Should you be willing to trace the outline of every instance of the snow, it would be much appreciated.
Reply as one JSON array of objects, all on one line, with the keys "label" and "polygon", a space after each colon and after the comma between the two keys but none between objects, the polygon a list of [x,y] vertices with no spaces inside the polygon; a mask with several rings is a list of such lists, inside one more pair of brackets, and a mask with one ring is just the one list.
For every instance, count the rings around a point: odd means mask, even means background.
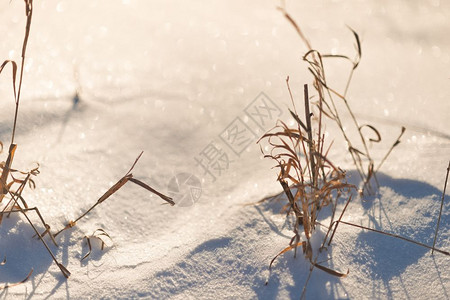
[{"label": "snow", "polygon": [[[170,180],[180,173],[190,173],[201,181],[201,196],[194,206],[172,206],[130,182],[71,229],[58,236],[59,247],[50,246],[59,261],[73,273],[66,281],[22,215],[4,219],[0,228],[0,257],[6,256],[8,262],[0,268],[0,284],[20,282],[33,267],[34,273],[26,283],[0,292],[1,299],[122,298],[182,299],[241,298],[300,298],[311,265],[300,254],[295,260],[291,251],[277,258],[269,278],[268,266],[272,258],[288,245],[293,233],[275,200],[256,205],[244,205],[281,192],[271,160],[263,159],[254,135],[248,147],[238,155],[225,146],[219,135],[239,117],[258,137],[276,121],[259,128],[244,112],[263,92],[281,110],[281,119],[290,122],[288,110],[291,106],[285,80],[288,75],[295,100],[302,100],[302,85],[312,80],[301,57],[306,51],[294,30],[277,9],[277,1],[104,1],[42,1],[35,2],[16,140],[18,146],[13,167],[25,170],[38,161],[41,173],[35,178],[37,189],[23,192],[29,206],[37,206],[54,231],[86,210],[129,169],[141,150],[145,152],[133,171],[134,177],[167,194]],[[432,244],[450,150],[449,118],[450,4],[444,1],[320,1],[287,2],[287,9],[301,25],[314,47],[327,52],[354,55],[353,37],[346,24],[361,34],[363,55],[349,91],[350,102],[361,122],[375,124],[383,136],[383,143],[371,147],[374,157],[379,161],[405,125],[408,130],[379,173],[381,187],[374,197],[352,201],[344,220],[407,237],[428,245]],[[341,224],[330,247],[318,257],[324,266],[350,274],[341,280],[315,268],[307,287],[306,299],[371,299],[375,298],[448,299],[450,294],[449,257],[406,242]],[[0,58],[19,61],[25,21],[22,1],[0,3]],[[10,70],[0,74],[0,139],[7,148],[12,127],[13,105]],[[194,161],[211,142],[229,155],[230,165],[214,180]],[[330,158],[348,172],[355,183],[358,179],[339,133],[330,121],[327,125],[329,141],[335,140]],[[103,252],[95,242],[91,256],[80,262],[89,249],[82,237],[90,234],[102,227],[113,239]],[[436,248],[450,251],[450,203],[445,202]],[[339,86],[350,65],[331,62],[326,72]],[[319,228],[314,237],[320,240],[327,228]],[[80,102],[74,105],[75,90],[80,91]],[[324,213],[321,220],[326,225],[330,217]]]}]

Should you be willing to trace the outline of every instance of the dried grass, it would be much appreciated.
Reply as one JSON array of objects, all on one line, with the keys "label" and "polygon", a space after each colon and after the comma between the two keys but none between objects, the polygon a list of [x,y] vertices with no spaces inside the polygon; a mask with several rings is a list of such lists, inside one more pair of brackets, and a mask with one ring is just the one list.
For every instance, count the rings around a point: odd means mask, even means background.
[{"label": "dried grass", "polygon": [[89,256],[91,254],[92,250],[91,240],[94,239],[96,239],[100,241],[101,243],[101,250],[103,250],[106,244],[105,239],[106,238],[110,240],[111,241],[112,240],[108,233],[102,229],[96,229],[93,233],[92,235],[83,237],[86,239],[87,243],[89,249],[86,255],[85,254],[81,260],[83,260]]},{"label": "dried grass", "polygon": [[[296,127],[289,127],[283,121],[278,121],[276,126],[260,138],[259,143],[266,141],[271,149],[265,156],[276,161],[276,166],[280,171],[277,179],[280,183],[288,200],[286,208],[288,216],[291,212],[295,218],[293,230],[294,234],[288,247],[284,249],[270,262],[269,270],[278,256],[290,250],[294,250],[294,258],[296,255],[297,247],[301,245],[305,256],[312,265],[335,276],[343,277],[347,275],[317,264],[317,258],[313,258],[313,251],[310,240],[316,226],[318,214],[322,208],[331,205],[333,213],[331,222],[333,222],[334,214],[338,200],[342,195],[347,195],[354,186],[346,182],[346,175],[344,171],[334,165],[327,157],[331,144],[325,148],[325,136],[322,132],[322,111],[319,111],[317,126],[313,128],[309,104],[308,86],[304,85],[304,93],[305,115],[303,121],[298,114],[291,93],[291,99],[294,109],[289,111],[296,121]],[[305,240],[301,242],[301,230],[304,234]],[[289,78],[287,78],[287,85],[290,92]],[[319,106],[321,101],[319,97]]]},{"label": "dried grass", "polygon": [[[14,119],[11,137],[11,141],[6,162],[0,163],[1,172],[0,181],[0,226],[4,216],[8,217],[13,213],[18,213],[22,214],[33,229],[36,237],[38,237],[66,279],[72,274],[59,262],[44,239],[47,234],[52,242],[57,246],[55,237],[63,231],[73,227],[85,216],[97,206],[102,203],[115,193],[124,185],[129,181],[134,183],[157,195],[169,204],[175,205],[171,198],[166,196],[139,180],[134,178],[131,172],[141,156],[142,152],[135,161],[129,171],[114,185],[104,194],[100,197],[96,203],[74,221],[70,221],[66,226],[55,234],[52,234],[50,226],[45,221],[38,207],[29,207],[26,201],[22,195],[23,190],[27,185],[31,188],[36,187],[32,177],[39,175],[39,165],[28,171],[20,171],[12,168],[15,153],[18,145],[14,143],[17,124],[24,67],[33,11],[33,0],[24,0],[25,4],[25,10],[26,22],[24,39],[22,45],[22,50],[18,86],[16,85],[17,81],[18,65],[15,61],[9,60],[5,60],[0,66],[0,75],[7,65],[11,65],[12,69],[12,81],[15,106]],[[89,247],[89,252],[82,259],[87,258],[91,251],[91,245],[90,241],[93,237],[101,240],[103,246],[103,238],[110,236],[102,229],[98,229],[90,236],[86,237]],[[35,225],[28,216],[29,212],[35,212],[38,216],[40,221],[45,229],[41,234]],[[4,284],[0,289],[4,289],[18,285],[27,281],[33,273],[32,269],[25,278],[25,279],[18,283]],[[3,150],[3,144],[0,140],[0,154]],[[6,262],[6,256],[0,266],[1,268]]]},{"label": "dried grass", "polygon": [[[316,129],[312,129],[307,84],[304,91],[305,109],[304,122],[297,113],[289,84],[289,78],[287,79],[288,89],[294,109],[290,113],[297,123],[295,128],[290,128],[283,121],[278,121],[276,126],[262,137],[259,142],[266,140],[272,150],[264,156],[270,158],[277,162],[276,166],[280,171],[278,179],[289,203],[284,207],[288,214],[292,213],[295,217],[294,234],[288,247],[279,252],[271,261],[269,267],[270,272],[275,259],[293,249],[295,258],[297,248],[301,245],[305,256],[311,263],[310,271],[302,291],[301,299],[305,298],[308,282],[315,267],[337,277],[346,277],[350,271],[343,273],[327,268],[317,263],[318,253],[314,256],[310,241],[311,236],[317,223],[317,215],[322,208],[331,204],[332,214],[330,224],[320,249],[325,249],[326,241],[330,245],[340,223],[385,235],[427,248],[445,255],[450,255],[448,251],[435,248],[448,178],[450,170],[450,161],[447,171],[433,246],[426,245],[408,238],[348,222],[342,220],[352,198],[350,190],[357,187],[347,184],[345,172],[336,166],[327,158],[330,147],[324,152],[325,145],[324,136],[322,132],[322,124],[324,117],[333,120],[339,128],[348,146],[348,150],[362,181],[359,193],[362,197],[367,194],[373,194],[375,190],[372,185],[372,179],[378,184],[376,174],[394,149],[400,144],[400,140],[405,131],[403,126],[398,137],[377,165],[370,155],[368,143],[380,143],[383,139],[378,130],[373,125],[359,123],[353,112],[347,99],[347,94],[354,72],[359,65],[362,53],[360,40],[358,34],[350,28],[356,42],[356,55],[355,60],[343,55],[325,55],[314,49],[299,26],[284,8],[279,8],[298,34],[308,50],[303,58],[309,65],[308,69],[313,76],[313,85],[318,98],[317,106],[319,113]],[[332,88],[327,81],[323,62],[325,58],[343,59],[351,62],[352,66],[344,91],[341,93]],[[337,109],[337,101],[341,101],[350,115],[358,134],[360,147],[353,146],[357,143],[346,133],[341,116],[341,111]],[[342,195],[347,195],[347,200],[338,220],[334,220],[338,200]],[[301,227],[307,240],[300,241]],[[366,131],[372,132],[373,136],[369,136]]]},{"label": "dried grass", "polygon": [[[398,137],[378,164],[373,159],[369,151],[368,142],[374,143],[378,143],[382,142],[382,137],[377,128],[370,124],[361,124],[357,119],[348,101],[347,94],[355,71],[360,63],[362,52],[361,42],[358,34],[353,29],[349,27],[355,39],[356,54],[354,60],[345,55],[323,54],[319,51],[313,48],[298,24],[286,10],[283,6],[278,8],[294,28],[307,48],[307,53],[303,56],[303,60],[309,64],[308,69],[313,76],[313,85],[320,99],[319,105],[317,106],[321,113],[336,123],[342,134],[349,148],[347,148],[363,184],[359,191],[361,195],[368,194],[373,194],[375,190],[372,186],[372,180],[373,178],[378,186],[376,174],[388,157],[394,148],[400,144],[400,140],[406,129],[403,126]],[[344,91],[340,92],[333,88],[327,80],[324,64],[324,59],[342,59],[351,63],[352,67],[347,77],[347,80]],[[358,134],[359,141],[351,138],[345,130],[344,122],[341,116],[343,112],[338,107],[338,101],[342,102],[347,112],[350,114],[352,122]],[[367,131],[374,134],[376,138],[370,137]]]}]

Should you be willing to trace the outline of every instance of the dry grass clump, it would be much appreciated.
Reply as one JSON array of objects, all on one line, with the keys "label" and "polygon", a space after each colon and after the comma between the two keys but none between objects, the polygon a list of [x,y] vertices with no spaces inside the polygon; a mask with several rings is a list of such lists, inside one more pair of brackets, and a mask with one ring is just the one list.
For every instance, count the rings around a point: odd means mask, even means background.
[{"label": "dry grass clump", "polygon": [[[372,125],[368,124],[361,124],[357,119],[348,101],[347,94],[355,71],[359,65],[361,59],[362,51],[359,35],[353,29],[349,28],[354,36],[356,44],[356,54],[354,60],[346,55],[324,54],[313,48],[299,26],[295,21],[288,13],[284,7],[279,7],[286,18],[296,30],[307,49],[303,59],[309,65],[308,69],[313,76],[313,85],[320,99],[320,104],[317,106],[321,113],[335,122],[340,130],[347,144],[351,157],[363,184],[359,191],[361,195],[374,193],[374,189],[372,185],[372,179],[378,184],[376,174],[388,157],[394,148],[400,144],[400,140],[405,131],[405,127],[402,127],[398,137],[381,160],[376,164],[369,151],[368,142],[375,143],[381,143],[382,137],[378,130]],[[327,80],[324,64],[324,59],[342,59],[349,62],[352,66],[347,78],[347,82],[343,91],[337,91]],[[351,121],[357,133],[357,138],[351,138],[345,130],[344,122],[341,116],[344,112],[340,109],[338,104],[342,104],[351,117]],[[369,132],[374,136],[369,136]]]},{"label": "dry grass clump", "polygon": [[[134,178],[131,172],[142,154],[139,155],[130,169],[123,177],[98,199],[96,203],[74,221],[70,221],[64,228],[53,234],[49,225],[45,221],[38,207],[30,207],[22,195],[23,190],[27,185],[31,188],[36,187],[32,177],[39,175],[39,165],[28,171],[21,171],[17,170],[12,167],[15,153],[17,149],[17,145],[15,142],[15,135],[17,124],[23,75],[27,45],[31,27],[31,23],[33,11],[33,0],[24,0],[25,4],[26,25],[24,39],[22,45],[22,51],[18,86],[16,85],[17,79],[18,64],[14,61],[10,60],[5,60],[0,66],[0,75],[7,65],[11,65],[12,69],[12,81],[15,105],[14,121],[12,131],[10,144],[6,161],[0,163],[1,174],[0,179],[0,226],[4,216],[8,217],[13,213],[18,213],[22,214],[33,229],[35,233],[45,247],[55,263],[59,268],[66,279],[72,274],[59,262],[44,239],[45,235],[49,237],[53,243],[57,246],[55,237],[63,231],[73,227],[85,216],[97,206],[102,203],[115,193],[129,181],[136,184],[157,195],[171,205],[175,204],[170,197],[165,196],[152,188],[140,180]],[[81,259],[85,259],[91,253],[91,238],[98,238],[102,243],[102,249],[104,244],[103,238],[110,236],[102,229],[98,229],[91,236],[86,237],[90,251]],[[32,222],[27,214],[34,211],[38,216],[42,225],[45,229],[41,232],[38,230],[37,225]],[[33,270],[31,270],[22,282],[3,285],[0,289],[5,289],[23,283],[31,276]],[[0,264],[0,267],[6,264],[6,257]],[[0,154],[3,149],[3,144],[0,140]]]},{"label": "dry grass clump", "polygon": [[[398,137],[380,161],[376,164],[369,151],[368,143],[380,143],[382,138],[378,130],[370,124],[360,124],[354,114],[347,99],[347,94],[353,74],[360,62],[361,56],[361,44],[358,34],[350,28],[355,38],[357,51],[355,60],[343,55],[326,55],[321,53],[313,48],[297,24],[284,8],[280,8],[286,18],[293,26],[301,38],[308,50],[302,59],[308,63],[308,68],[313,76],[313,85],[316,93],[318,114],[314,119],[317,125],[313,129],[311,112],[307,84],[304,89],[305,115],[303,119],[299,117],[295,105],[289,85],[289,77],[287,81],[288,89],[294,109],[289,111],[296,122],[296,127],[289,127],[283,121],[278,121],[276,126],[262,137],[258,142],[265,141],[269,144],[269,153],[264,156],[270,158],[277,162],[276,166],[279,170],[278,180],[288,201],[284,207],[289,217],[290,213],[295,216],[294,234],[288,247],[284,249],[273,258],[269,266],[269,271],[277,257],[291,250],[295,250],[295,258],[297,247],[301,245],[305,256],[311,263],[309,275],[304,286],[301,298],[305,296],[306,288],[314,268],[317,268],[337,277],[345,277],[348,273],[341,273],[323,266],[317,263],[318,253],[314,255],[310,240],[317,222],[317,216],[322,208],[331,205],[332,214],[328,231],[319,250],[325,249],[326,241],[330,246],[339,224],[343,224],[374,232],[395,238],[427,248],[445,255],[450,255],[448,251],[435,248],[448,178],[450,170],[450,162],[447,171],[439,216],[437,223],[433,246],[427,245],[408,238],[348,222],[342,220],[352,199],[351,190],[356,187],[346,182],[346,173],[330,161],[328,157],[331,145],[325,147],[325,137],[322,127],[325,118],[333,120],[339,128],[348,146],[348,150],[362,181],[362,185],[359,190],[361,196],[374,193],[373,180],[378,185],[376,174],[394,148],[398,146],[406,128],[402,127]],[[325,75],[324,58],[343,59],[349,61],[352,65],[344,91],[340,93],[330,86]],[[357,132],[358,141],[354,141],[344,129],[344,124],[341,116],[342,112],[338,108],[338,102],[345,107]],[[334,220],[338,199],[345,195],[348,199],[338,219]],[[300,241],[302,229],[304,234],[304,240]],[[363,132],[372,132],[372,138]],[[356,147],[357,142],[360,146]]]},{"label": "dry grass clump", "polygon": [[[286,207],[288,215],[292,213],[295,217],[294,234],[288,247],[282,251],[271,261],[271,266],[276,257],[292,249],[297,250],[297,246],[302,246],[304,255],[313,265],[334,275],[341,276],[345,275],[317,264],[313,259],[313,251],[310,240],[316,225],[318,214],[322,208],[331,205],[333,214],[331,219],[333,223],[334,214],[338,200],[342,195],[347,195],[354,186],[346,182],[346,176],[345,172],[333,164],[327,157],[331,145],[325,147],[325,135],[322,131],[322,110],[319,111],[317,126],[313,128],[312,115],[310,111],[310,102],[307,84],[304,88],[305,117],[303,122],[298,114],[291,93],[291,99],[295,110],[289,110],[296,121],[296,126],[291,128],[282,121],[278,121],[277,126],[264,135],[258,142],[265,139],[272,150],[264,156],[277,161],[276,166],[280,171],[277,179],[280,183],[289,202]],[[302,228],[305,240],[301,241],[300,228]],[[319,97],[319,106],[321,101]],[[289,92],[289,84],[287,79]]]}]

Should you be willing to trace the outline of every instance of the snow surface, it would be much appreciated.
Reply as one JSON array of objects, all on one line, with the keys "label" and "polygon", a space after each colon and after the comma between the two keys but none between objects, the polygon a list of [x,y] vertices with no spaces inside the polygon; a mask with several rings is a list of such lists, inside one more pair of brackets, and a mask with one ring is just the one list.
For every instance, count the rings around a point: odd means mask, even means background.
[{"label": "snow surface", "polygon": [[[294,98],[302,100],[302,83],[311,83],[311,77],[301,59],[305,49],[293,28],[276,8],[278,1],[108,1],[104,0],[42,1],[35,3],[16,141],[18,145],[13,167],[24,170],[39,161],[41,173],[36,179],[37,189],[23,192],[30,206],[37,206],[54,231],[75,218],[93,203],[127,171],[142,149],[144,154],[132,174],[166,194],[171,178],[180,173],[191,173],[202,181],[202,195],[195,205],[185,207],[161,205],[163,201],[130,182],[71,229],[58,236],[59,248],[51,247],[57,257],[73,274],[66,281],[23,217],[16,215],[4,220],[0,228],[0,256],[7,256],[7,263],[0,268],[0,283],[20,282],[33,267],[33,275],[27,283],[0,292],[1,299],[62,299],[111,298],[198,299],[299,298],[309,272],[309,263],[300,255],[295,260],[290,252],[278,258],[266,287],[269,261],[287,245],[293,234],[276,200],[255,206],[244,206],[280,192],[272,162],[263,159],[255,137],[245,151],[236,156],[219,138],[223,130],[239,116],[258,136],[276,121],[259,128],[246,117],[245,110],[262,91],[281,108],[281,120],[290,121],[287,108],[291,106],[284,79],[289,75]],[[437,0],[423,1],[316,1],[287,2],[287,9],[301,25],[314,47],[325,52],[354,55],[354,39],[346,24],[362,35],[363,59],[355,74],[349,93],[351,104],[363,124],[369,122],[380,128],[384,143],[372,147],[371,152],[379,161],[405,125],[408,131],[379,174],[381,186],[376,196],[352,202],[345,216],[345,220],[432,244],[450,149],[450,39],[450,2]],[[351,270],[347,278],[339,279],[319,270],[314,270],[307,288],[307,299],[448,299],[450,294],[450,261],[448,257],[402,241],[340,224],[332,246],[318,258],[324,265],[343,272]],[[19,60],[25,20],[22,1],[3,1],[0,5],[0,58]],[[10,71],[0,76],[0,139],[7,147],[12,125],[13,106]],[[214,181],[194,160],[212,142],[228,154],[231,163]],[[356,178],[350,159],[338,131],[328,123],[329,141],[335,140],[330,158]],[[95,243],[92,255],[80,262],[88,250],[83,237],[102,227],[113,239],[104,252]],[[450,251],[450,203],[444,205],[437,247]],[[339,85],[349,66],[337,63],[328,66],[328,77]],[[80,103],[73,102],[76,89],[80,91]],[[325,225],[330,217],[324,214],[320,217]],[[314,237],[323,236],[323,227]]]}]

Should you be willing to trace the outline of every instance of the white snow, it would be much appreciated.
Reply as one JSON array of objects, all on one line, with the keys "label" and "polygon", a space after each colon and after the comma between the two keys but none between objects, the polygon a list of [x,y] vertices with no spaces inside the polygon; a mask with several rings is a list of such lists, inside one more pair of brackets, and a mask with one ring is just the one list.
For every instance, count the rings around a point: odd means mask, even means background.
[{"label": "white snow", "polygon": [[[302,101],[303,83],[311,83],[311,77],[301,57],[306,51],[294,29],[277,9],[278,1],[108,1],[104,0],[35,1],[16,140],[18,146],[13,167],[25,170],[37,162],[41,165],[35,190],[25,189],[24,196],[30,206],[37,206],[54,231],[89,208],[111,186],[126,173],[142,149],[144,154],[133,170],[134,177],[167,194],[169,181],[180,172],[191,173],[202,181],[202,197],[191,207],[161,205],[164,201],[130,182],[72,228],[56,238],[60,247],[50,246],[59,261],[73,274],[66,281],[22,215],[4,218],[0,228],[0,257],[8,260],[0,269],[0,285],[21,281],[33,267],[34,273],[26,283],[0,292],[0,299],[130,298],[173,299],[300,298],[311,265],[300,254],[295,260],[291,251],[276,260],[266,287],[270,259],[287,246],[293,234],[280,211],[281,204],[272,200],[256,206],[244,205],[281,192],[271,160],[263,159],[256,139],[275,124],[275,119],[260,129],[244,112],[263,91],[282,111],[280,118],[288,122],[290,102],[285,80],[288,75],[295,100]],[[405,125],[407,131],[379,174],[381,186],[376,195],[365,200],[354,199],[343,220],[396,234],[432,245],[450,151],[450,39],[450,2],[436,0],[424,1],[316,1],[287,2],[287,8],[316,48],[324,52],[343,53],[354,57],[354,39],[346,24],[361,34],[363,54],[349,91],[350,102],[361,122],[375,124],[383,136],[383,143],[371,147],[374,157],[379,161]],[[341,224],[331,246],[319,258],[325,266],[350,274],[341,280],[315,268],[307,287],[306,299],[408,299],[448,299],[450,295],[450,258],[406,242]],[[0,3],[0,59],[20,59],[25,20],[22,0]],[[0,139],[8,149],[14,110],[9,68],[0,74]],[[228,148],[219,136],[237,117],[244,121],[257,136],[248,138],[251,143],[239,156]],[[215,181],[194,160],[213,142],[232,160]],[[341,137],[330,121],[327,126],[329,141],[335,140],[330,158],[357,178]],[[88,250],[84,238],[100,227],[110,235],[113,243],[102,252],[94,242],[92,255],[80,262]],[[436,247],[450,251],[450,205],[447,196]],[[350,66],[344,63],[329,63],[328,77],[340,87]],[[76,89],[80,90],[80,103],[72,104]],[[315,238],[322,236],[326,228],[320,228]],[[329,216],[322,215],[324,225]]]}]

